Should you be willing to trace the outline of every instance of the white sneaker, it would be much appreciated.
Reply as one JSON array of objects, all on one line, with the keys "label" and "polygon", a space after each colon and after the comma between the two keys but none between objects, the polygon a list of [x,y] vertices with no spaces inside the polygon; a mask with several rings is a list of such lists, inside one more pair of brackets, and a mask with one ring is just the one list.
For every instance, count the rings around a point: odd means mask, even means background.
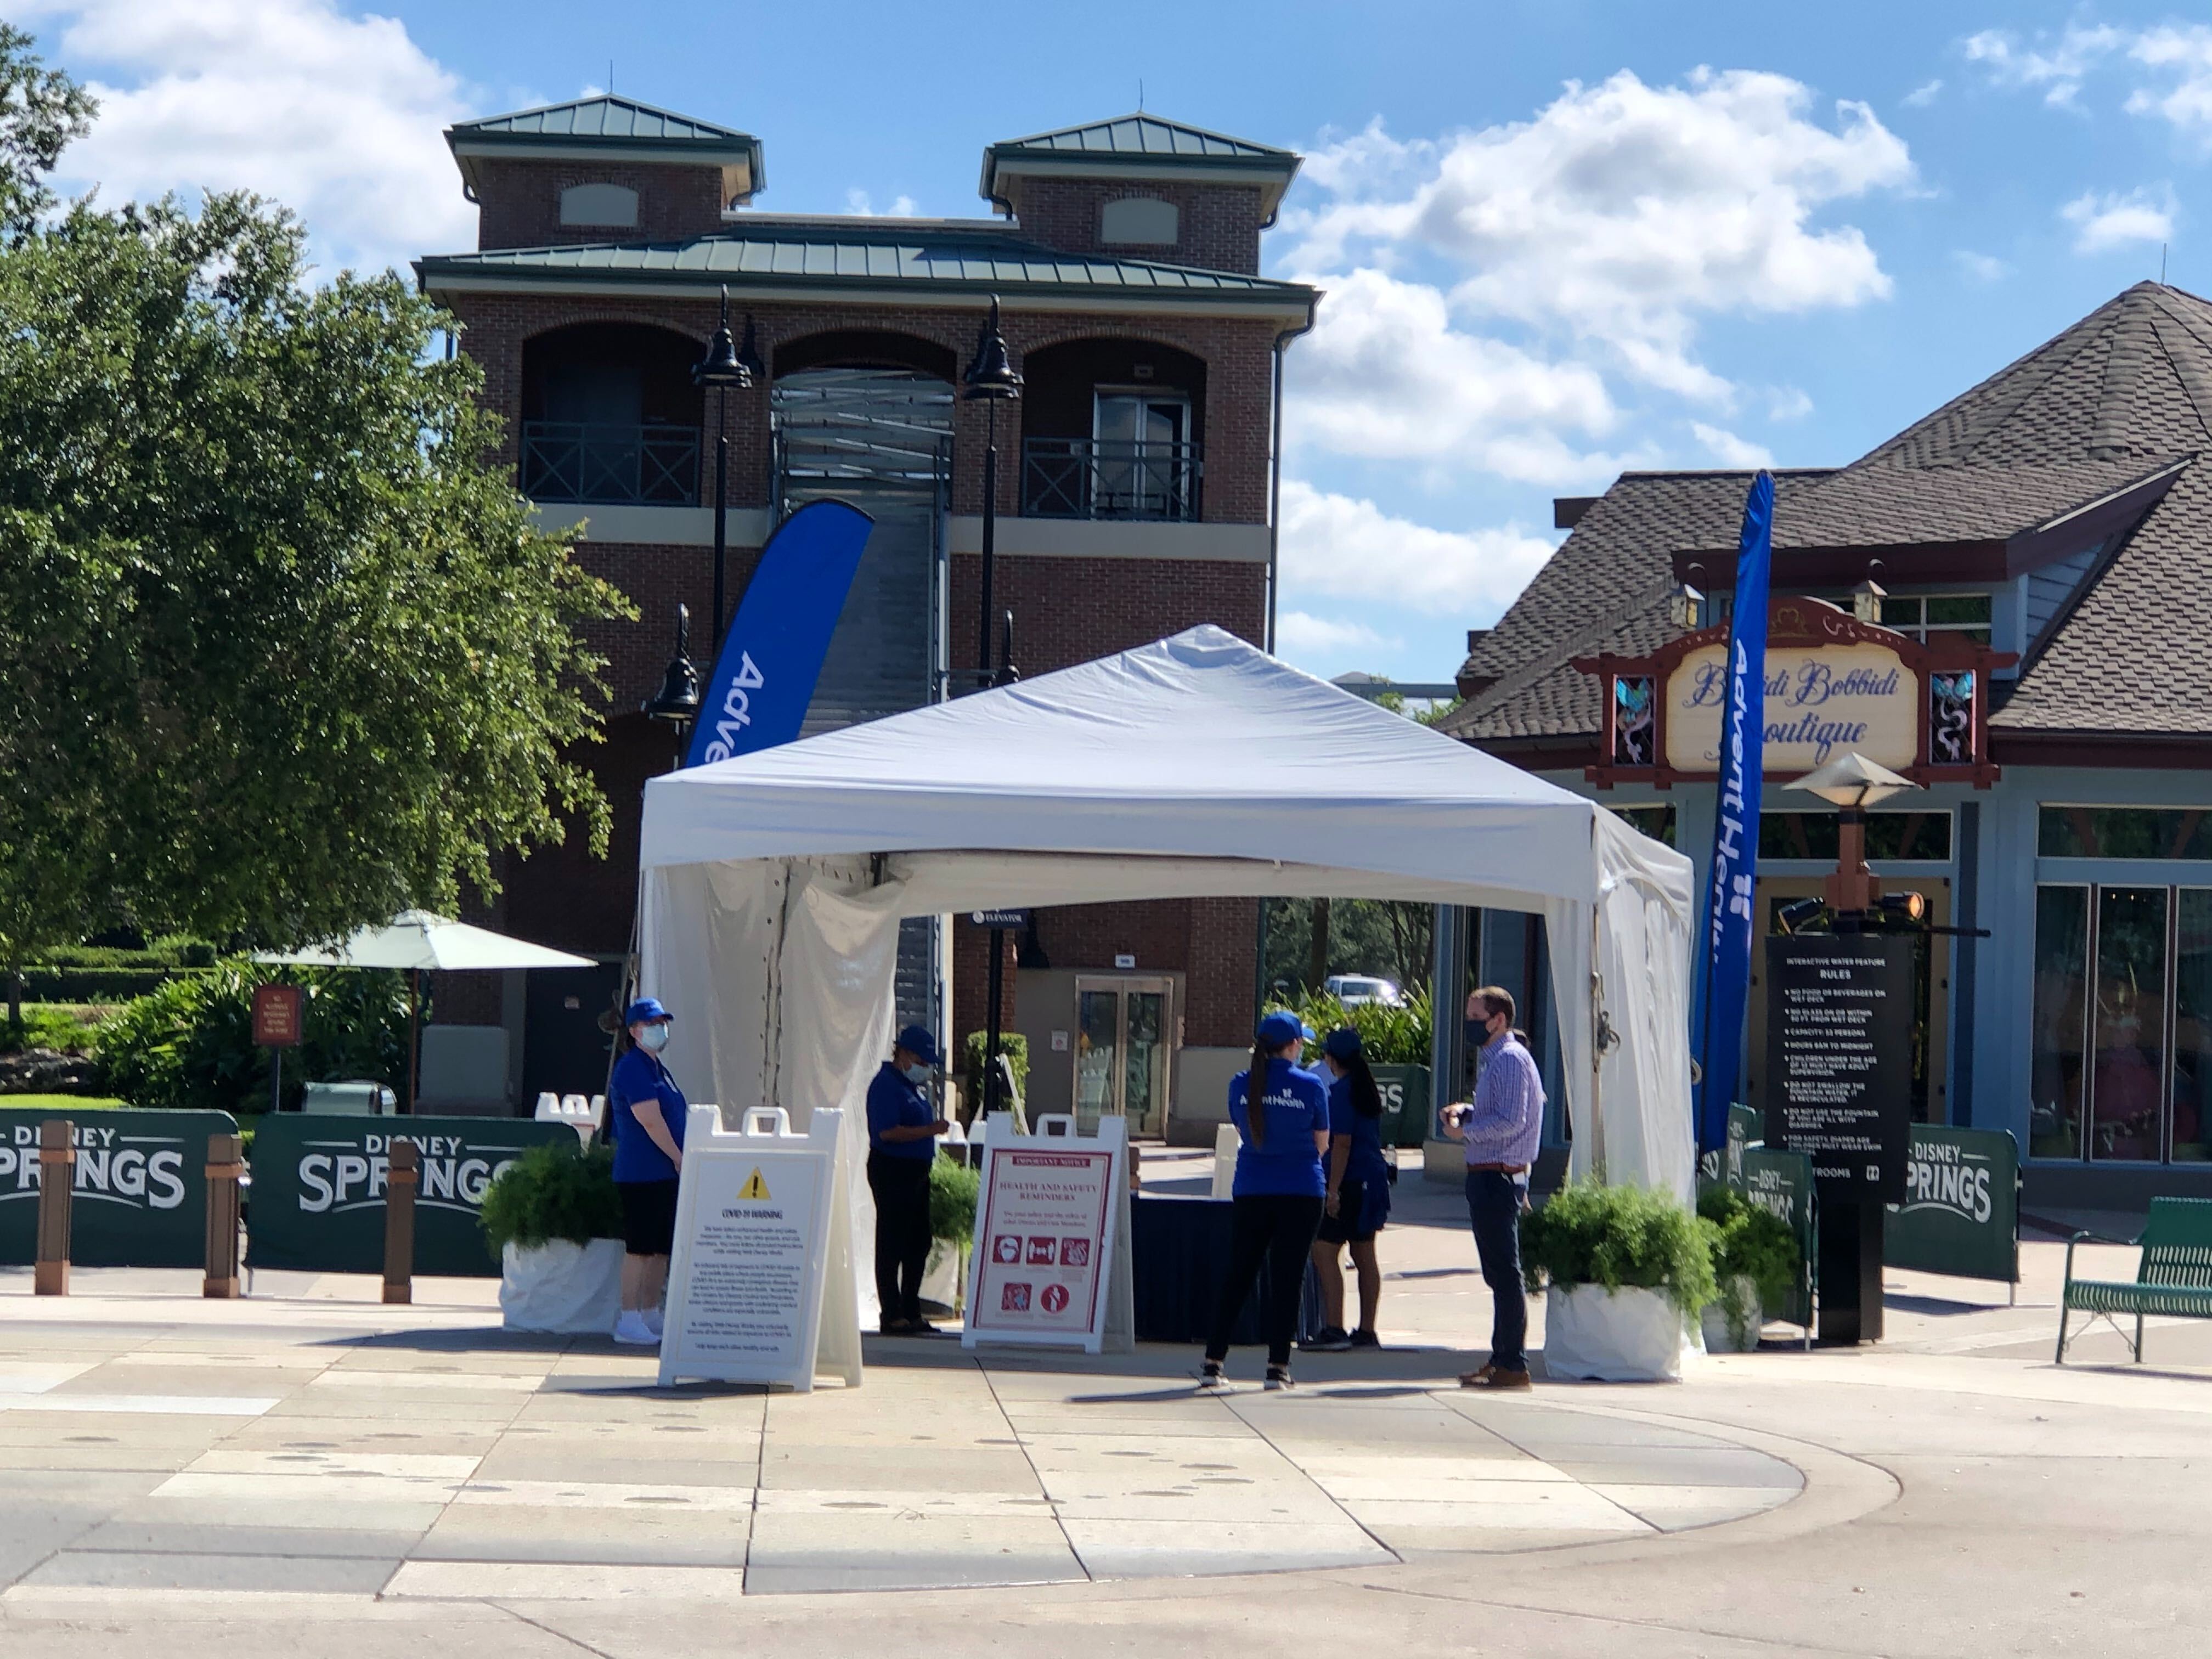
[{"label": "white sneaker", "polygon": [[657,1340],[663,1335],[665,1328],[665,1316],[663,1309],[657,1306],[643,1310],[643,1319],[647,1327]]},{"label": "white sneaker", "polygon": [[641,1314],[635,1310],[623,1310],[612,1330],[612,1339],[616,1343],[634,1346],[657,1346],[659,1339]]}]

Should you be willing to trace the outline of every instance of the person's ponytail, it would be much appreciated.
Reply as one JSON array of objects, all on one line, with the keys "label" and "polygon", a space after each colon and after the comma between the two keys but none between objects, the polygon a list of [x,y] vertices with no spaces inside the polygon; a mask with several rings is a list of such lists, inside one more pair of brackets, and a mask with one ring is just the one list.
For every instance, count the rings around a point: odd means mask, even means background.
[{"label": "person's ponytail", "polygon": [[1350,1097],[1358,1115],[1366,1119],[1379,1119],[1382,1112],[1382,1103],[1378,1085],[1364,1054],[1357,1053],[1347,1061],[1340,1060],[1346,1068]]},{"label": "person's ponytail", "polygon": [[1264,1101],[1269,1074],[1269,1056],[1261,1038],[1255,1035],[1249,1061],[1247,1102],[1247,1124],[1251,1143],[1255,1148],[1264,1148],[1266,1129],[1266,1109]]}]

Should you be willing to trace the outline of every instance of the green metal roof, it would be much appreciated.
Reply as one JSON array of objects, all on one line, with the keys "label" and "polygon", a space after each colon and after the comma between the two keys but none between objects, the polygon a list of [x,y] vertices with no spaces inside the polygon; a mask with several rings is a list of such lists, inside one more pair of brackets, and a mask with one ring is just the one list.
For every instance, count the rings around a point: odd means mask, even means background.
[{"label": "green metal roof", "polygon": [[1072,255],[1044,248],[989,223],[833,219],[771,219],[746,216],[742,226],[725,233],[675,242],[501,250],[426,258],[415,265],[424,290],[690,287],[862,294],[878,292],[905,300],[1003,294],[1011,304],[1048,299],[1110,302],[1139,309],[1160,306],[1255,311],[1309,318],[1318,293],[1302,284],[1131,259]]},{"label": "green metal roof", "polygon": [[752,135],[611,94],[602,95],[459,123],[447,130],[446,137],[473,196],[479,183],[472,162],[477,157],[610,158],[722,166],[731,199],[747,199],[765,185],[763,146]]},{"label": "green metal roof", "polygon": [[1213,176],[1256,184],[1263,196],[1263,216],[1269,222],[1302,161],[1297,154],[1141,112],[994,143],[984,152],[979,191],[987,200],[1001,201],[1000,174],[1051,173],[1115,178]]}]

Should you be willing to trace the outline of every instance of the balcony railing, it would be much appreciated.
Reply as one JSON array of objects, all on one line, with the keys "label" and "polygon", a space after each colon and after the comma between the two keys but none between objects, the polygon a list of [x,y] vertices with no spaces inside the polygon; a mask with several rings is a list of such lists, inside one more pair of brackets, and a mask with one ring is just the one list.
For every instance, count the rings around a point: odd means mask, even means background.
[{"label": "balcony railing", "polygon": [[521,489],[534,501],[625,504],[693,505],[697,502],[701,434],[697,428],[672,425],[630,425],[539,421],[522,424]]},{"label": "balcony railing", "polygon": [[1200,517],[1200,446],[1194,442],[1034,438],[1024,441],[1023,513],[1030,517],[1192,522]]}]

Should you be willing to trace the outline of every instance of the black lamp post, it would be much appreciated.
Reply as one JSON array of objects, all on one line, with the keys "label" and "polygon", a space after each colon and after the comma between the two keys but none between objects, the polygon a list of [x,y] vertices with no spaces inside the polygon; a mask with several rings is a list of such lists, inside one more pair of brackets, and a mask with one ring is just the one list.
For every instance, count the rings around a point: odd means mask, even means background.
[{"label": "black lamp post", "polygon": [[1024,381],[1014,366],[1000,330],[1000,300],[994,295],[989,313],[979,336],[975,356],[963,375],[963,399],[987,402],[987,447],[985,455],[978,648],[981,685],[994,684],[1005,662],[994,663],[992,648],[997,480],[995,412],[998,403],[1019,398]]},{"label": "black lamp post", "polygon": [[[996,500],[998,485],[994,415],[999,403],[1019,398],[1024,385],[1001,333],[1000,300],[994,295],[963,383],[963,399],[984,401],[987,405],[987,445],[984,466],[978,645],[980,685],[995,685],[1008,673],[1012,647],[1012,617],[1006,617],[1000,659],[994,664],[993,639]],[[981,1106],[986,1115],[999,1104],[1005,930],[990,928],[987,999],[987,1049]]]},{"label": "black lamp post", "polygon": [[[714,546],[712,647],[718,658],[724,629],[726,542],[726,479],[727,460],[726,399],[728,390],[750,388],[756,380],[753,367],[737,349],[730,332],[727,286],[723,284],[720,293],[720,320],[704,356],[690,371],[696,386],[715,388],[716,451]],[[749,318],[746,344],[753,363],[759,362]]]},{"label": "black lamp post", "polygon": [[676,738],[678,766],[683,765],[684,738],[701,710],[700,676],[688,654],[689,607],[678,603],[677,609],[676,652],[665,669],[663,683],[658,691],[642,705],[641,712],[652,720],[670,726]]}]

